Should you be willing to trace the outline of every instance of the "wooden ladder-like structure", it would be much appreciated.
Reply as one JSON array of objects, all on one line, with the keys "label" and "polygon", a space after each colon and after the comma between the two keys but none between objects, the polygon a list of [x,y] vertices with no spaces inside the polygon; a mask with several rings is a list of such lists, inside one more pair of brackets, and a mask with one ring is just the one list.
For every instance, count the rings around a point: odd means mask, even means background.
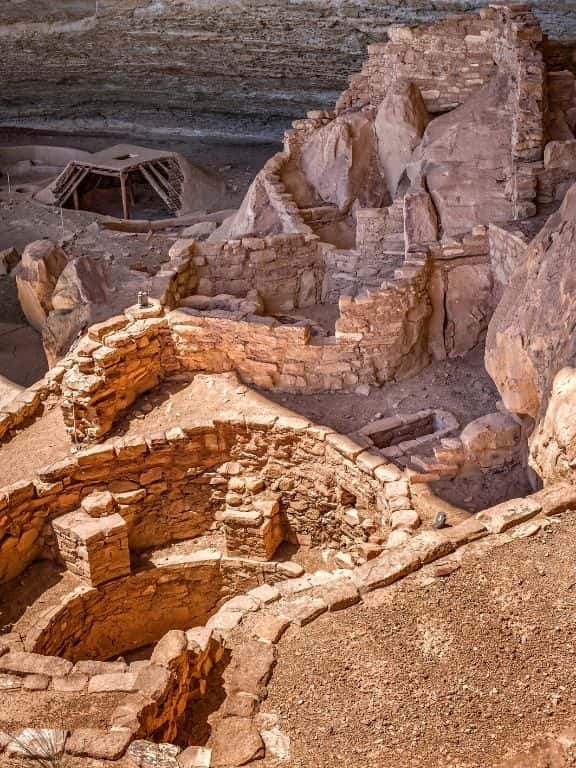
[{"label": "wooden ladder-like structure", "polygon": [[124,218],[130,220],[130,209],[129,178],[132,173],[139,172],[160,198],[168,210],[173,213],[179,210],[182,206],[182,190],[184,177],[177,160],[170,158],[165,158],[139,163],[123,171],[71,161],[62,173],[56,179],[52,188],[56,206],[63,207],[72,195],[75,209],[79,210],[80,205],[79,194],[80,185],[90,173],[100,176],[110,177],[119,179],[121,189]]}]

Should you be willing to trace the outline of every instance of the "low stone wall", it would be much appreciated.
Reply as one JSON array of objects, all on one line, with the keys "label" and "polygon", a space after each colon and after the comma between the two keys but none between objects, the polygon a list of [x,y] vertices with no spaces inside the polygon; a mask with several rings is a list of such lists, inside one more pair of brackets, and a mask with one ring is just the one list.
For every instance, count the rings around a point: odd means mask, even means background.
[{"label": "low stone wall", "polygon": [[169,630],[190,628],[205,624],[213,613],[226,601],[264,583],[272,584],[288,577],[282,563],[229,558],[214,550],[203,550],[186,555],[170,555],[140,571],[96,587],[78,588],[41,616],[25,639],[26,651],[51,656],[59,656],[74,662],[91,659],[104,661],[157,642]]},{"label": "low stone wall", "polygon": [[60,384],[65,372],[64,368],[60,366],[55,366],[40,380],[20,393],[14,398],[0,407],[0,443],[9,440],[16,430],[20,429],[42,412],[46,401],[60,393]]},{"label": "low stone wall", "polygon": [[197,243],[193,241],[179,241],[171,251],[171,259],[180,260],[185,264],[179,274],[179,298],[195,293],[208,296],[223,294],[244,297],[250,290],[257,290],[263,301],[265,311],[269,313],[282,312],[315,304],[319,301],[324,267],[320,246],[317,235],[296,233],[279,235],[263,238],[247,238],[214,243]]},{"label": "low stone wall", "polygon": [[[108,730],[81,729],[72,733],[66,744],[67,754],[112,760],[118,759],[128,750],[131,761],[141,764],[144,755],[150,763],[176,768],[182,748],[164,742],[185,740],[181,729],[193,702],[203,696],[211,684],[210,673],[214,665],[223,660],[227,648],[230,656],[222,676],[227,700],[224,706],[225,717],[218,723],[211,740],[214,749],[190,747],[181,759],[199,755],[217,765],[237,765],[264,755],[264,746],[255,721],[260,702],[264,700],[275,663],[274,648],[290,624],[301,629],[326,612],[342,610],[359,603],[371,591],[383,589],[430,563],[453,570],[466,559],[476,559],[488,555],[492,547],[532,534],[547,523],[545,517],[576,509],[574,486],[558,484],[524,499],[514,499],[482,512],[478,516],[447,529],[420,533],[353,571],[321,572],[248,590],[246,594],[224,603],[202,628],[169,631],[157,644],[149,662],[77,662],[20,651],[17,642],[0,648],[0,679],[5,690],[20,688],[29,677],[37,685],[41,675],[51,689],[97,692],[126,691],[126,700],[113,712]],[[247,758],[245,753],[247,741],[253,750]],[[473,543],[480,539],[487,541],[479,548]]]},{"label": "low stone wall", "polygon": [[[262,479],[266,488],[279,494],[285,540],[316,545],[336,543],[339,548],[380,536],[388,522],[390,492],[386,493],[386,485],[399,479],[401,473],[381,456],[326,428],[317,427],[302,419],[267,415],[247,421],[217,422],[185,431],[179,428],[146,437],[123,438],[78,453],[40,471],[33,479],[0,489],[0,583],[13,579],[39,556],[58,557],[50,520],[78,508],[82,499],[95,491],[109,491],[116,503],[116,511],[127,523],[130,547],[136,551],[180,539],[193,538],[213,526],[227,498],[227,475]],[[345,514],[347,507],[355,507],[354,524]]]},{"label": "low stone wall", "polygon": [[[287,291],[278,293],[280,305],[293,303],[305,294],[313,302],[324,269],[324,291],[329,290],[334,280],[377,285],[354,296],[341,295],[335,337],[313,336],[311,324],[303,323],[288,325],[270,317],[246,314],[252,306],[249,300],[235,311],[219,309],[203,311],[188,306],[166,313],[159,305],[143,309],[132,308],[119,317],[89,329],[88,338],[64,361],[68,369],[62,382],[64,417],[69,430],[81,440],[95,440],[108,432],[118,415],[145,390],[153,388],[163,377],[179,371],[237,372],[245,382],[268,388],[296,392],[350,391],[361,384],[376,384],[413,375],[427,365],[432,357],[439,359],[465,353],[479,341],[493,311],[492,281],[485,227],[477,227],[469,236],[412,249],[388,280],[372,270],[360,252],[341,253],[311,237],[296,235],[253,241],[254,251],[245,241],[216,246],[213,275],[220,274],[217,260],[238,254],[238,284],[204,276],[203,290],[247,291],[251,280],[258,282],[251,259],[266,253],[276,277],[270,285],[277,286],[283,273],[286,277]],[[186,241],[175,246],[173,258],[179,260],[173,295],[187,294],[198,281],[195,262],[209,274],[211,269],[196,246]],[[291,260],[287,255],[277,262],[277,247],[310,249],[311,257]]]}]

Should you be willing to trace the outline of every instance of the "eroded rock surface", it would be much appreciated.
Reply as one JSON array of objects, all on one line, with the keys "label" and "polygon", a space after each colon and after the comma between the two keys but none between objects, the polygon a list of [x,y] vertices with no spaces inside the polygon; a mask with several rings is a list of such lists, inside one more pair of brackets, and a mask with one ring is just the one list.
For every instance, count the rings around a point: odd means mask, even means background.
[{"label": "eroded rock surface", "polygon": [[[274,120],[301,115],[306,109],[331,106],[351,71],[358,69],[367,42],[385,39],[388,24],[424,22],[489,4],[488,0],[455,0],[449,3],[426,0],[312,1],[294,4],[283,0],[249,0],[240,6],[233,0],[214,3],[198,0],[172,3],[143,0],[99,0],[97,16],[94,0],[25,0],[17,3],[3,3],[0,33],[11,53],[0,60],[0,80],[5,86],[0,97],[0,114],[40,122],[48,116],[68,120],[76,115],[116,124],[138,118],[140,122],[205,129],[224,122],[246,133],[275,130]],[[572,0],[539,0],[535,3],[546,30],[556,35],[576,35]],[[66,75],[66,89],[62,88],[62,75]]]},{"label": "eroded rock surface", "polygon": [[506,197],[506,180],[510,175],[510,148],[512,131],[509,104],[510,85],[507,76],[498,76],[461,106],[446,114],[436,118],[429,123],[421,143],[414,153],[408,172],[412,179],[419,174],[425,176],[428,188],[438,212],[444,232],[453,235],[468,231],[476,224],[509,221],[513,216],[512,204]]},{"label": "eroded rock surface", "polygon": [[53,308],[52,303],[52,295],[56,284],[67,263],[67,258],[64,252],[50,241],[42,240],[30,244],[24,251],[21,262],[15,271],[18,293],[22,309],[29,323],[37,330],[41,330],[48,315]]},{"label": "eroded rock surface", "polygon": [[573,267],[576,245],[576,186],[572,186],[560,210],[553,215],[528,249],[525,261],[514,273],[489,326],[486,354],[486,366],[497,386],[508,410],[535,418],[543,414],[547,404],[555,374],[564,366],[572,365],[576,357],[576,338],[572,331],[576,318],[576,277]]},{"label": "eroded rock surface", "polygon": [[322,200],[333,204],[343,210],[349,210],[356,201],[362,207],[380,207],[387,197],[386,187],[379,168],[373,118],[362,113],[353,113],[349,115],[343,115],[315,133],[303,148],[300,163],[301,170],[309,183],[316,191]]}]

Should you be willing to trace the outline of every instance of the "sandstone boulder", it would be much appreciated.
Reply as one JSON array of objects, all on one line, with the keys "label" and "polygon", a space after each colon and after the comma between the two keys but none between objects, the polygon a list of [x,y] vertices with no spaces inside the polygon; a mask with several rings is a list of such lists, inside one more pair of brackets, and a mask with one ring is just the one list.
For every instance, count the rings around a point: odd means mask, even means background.
[{"label": "sandstone boulder", "polygon": [[541,478],[548,482],[567,479],[573,482],[576,478],[576,468],[573,464],[576,457],[576,369],[572,367],[565,367],[558,372],[554,380],[549,404],[545,414],[539,423],[531,440],[531,465]]},{"label": "sandstone boulder", "polygon": [[183,230],[181,234],[182,238],[193,238],[197,240],[203,240],[210,236],[218,227],[217,223],[212,221],[205,221],[190,226]]},{"label": "sandstone boulder", "polygon": [[520,443],[521,429],[517,421],[508,414],[497,412],[481,417],[469,423],[461,433],[460,438],[467,453],[472,456],[479,455],[485,452],[503,449],[512,449]]},{"label": "sandstone boulder", "polygon": [[507,410],[537,419],[544,415],[556,373],[563,367],[575,365],[576,359],[576,337],[573,331],[576,321],[576,274],[573,267],[576,256],[576,185],[569,190],[559,211],[553,215],[529,247],[525,259],[515,271],[493,316],[488,329],[485,360],[487,369],[497,386]]},{"label": "sandstone boulder", "polygon": [[212,765],[216,768],[230,768],[244,765],[264,756],[264,745],[259,733],[251,718],[230,717],[224,719],[219,723],[212,740]]},{"label": "sandstone boulder", "polygon": [[423,175],[439,216],[441,226],[444,234],[453,235],[469,232],[474,225],[510,221],[513,217],[513,207],[506,195],[506,185],[511,173],[511,117],[508,99],[510,88],[507,77],[499,75],[459,107],[432,120],[427,127],[422,141],[414,152],[407,170],[410,179]]},{"label": "sandstone boulder", "polygon": [[546,145],[544,153],[544,162],[546,170],[556,170],[558,169],[572,173],[576,173],[576,140],[567,140],[565,141],[551,141]]},{"label": "sandstone boulder", "polygon": [[16,397],[19,393],[23,391],[24,387],[14,382],[0,374],[0,411],[2,406],[7,404]]},{"label": "sandstone boulder", "polygon": [[420,143],[429,120],[428,112],[418,88],[412,82],[398,81],[391,87],[379,108],[375,122],[375,127],[378,143],[378,154],[391,198],[396,195],[398,184],[415,149]]},{"label": "sandstone boulder", "polygon": [[209,237],[210,241],[230,239],[234,239],[256,234],[262,236],[282,233],[282,223],[270,200],[260,173],[250,187],[238,211],[231,217],[225,220],[222,225],[212,232]]},{"label": "sandstone boulder", "polygon": [[68,311],[82,304],[101,303],[106,302],[107,290],[111,287],[108,283],[108,274],[102,263],[88,256],[81,256],[69,262],[61,273],[55,286],[52,296],[52,309],[59,311]]},{"label": "sandstone boulder", "polygon": [[444,301],[445,315],[444,341],[447,354],[452,357],[464,354],[478,344],[486,330],[494,308],[493,280],[490,265],[486,264],[463,264],[447,271],[446,280]]},{"label": "sandstone boulder", "polygon": [[67,258],[63,250],[48,240],[41,240],[29,244],[24,250],[20,264],[14,271],[21,307],[28,321],[35,329],[40,331],[49,313],[53,309],[52,296],[57,282],[67,263]]},{"label": "sandstone boulder", "polygon": [[300,161],[300,168],[305,178],[322,201],[336,205],[339,209],[349,211],[355,202],[361,207],[380,207],[388,198],[386,184],[379,167],[376,137],[373,120],[369,114],[361,112],[343,115],[316,131],[303,146]]}]

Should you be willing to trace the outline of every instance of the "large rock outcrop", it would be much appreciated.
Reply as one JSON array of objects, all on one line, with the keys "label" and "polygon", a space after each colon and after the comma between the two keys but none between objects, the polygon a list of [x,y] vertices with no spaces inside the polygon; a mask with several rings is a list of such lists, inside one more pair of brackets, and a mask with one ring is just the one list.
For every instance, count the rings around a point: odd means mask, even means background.
[{"label": "large rock outcrop", "polygon": [[[351,72],[359,70],[367,42],[385,39],[388,24],[425,22],[488,4],[491,0],[309,0],[300,3],[283,0],[245,0],[240,6],[236,0],[173,0],[169,2],[138,0],[21,0],[1,3],[0,36],[9,54],[0,58],[0,119],[39,122],[51,119],[71,120],[92,118],[113,128],[131,123],[205,130],[226,123],[230,130],[243,133],[278,132],[278,118],[284,123],[311,108],[331,107]],[[535,5],[546,30],[556,35],[576,35],[576,19],[572,0],[536,0]]]},{"label": "large rock outcrop", "polygon": [[474,225],[510,221],[513,217],[513,208],[506,196],[506,182],[511,174],[511,157],[512,123],[509,102],[510,84],[507,76],[498,75],[492,81],[457,108],[432,120],[427,127],[422,142],[414,152],[408,171],[411,180],[419,175],[424,176],[438,213],[443,231],[449,235],[457,235],[471,230]]},{"label": "large rock outcrop", "polygon": [[48,315],[52,310],[52,295],[57,282],[67,263],[66,254],[49,240],[41,240],[29,244],[24,251],[19,266],[14,270],[21,307],[29,323],[39,332],[42,328]]},{"label": "large rock outcrop", "polygon": [[388,200],[387,189],[379,165],[374,122],[371,115],[360,112],[341,116],[315,132],[303,147],[300,159],[300,168],[306,180],[322,201],[336,205],[340,210],[349,211],[356,202],[361,207],[379,207]]},{"label": "large rock outcrop", "polygon": [[550,217],[546,225],[528,248],[525,260],[514,272],[490,323],[487,338],[486,367],[496,384],[508,410],[536,419],[544,414],[552,388],[554,376],[562,367],[576,364],[576,335],[573,330],[576,324],[576,273],[574,269],[576,258],[576,184],[569,191],[559,211]]},{"label": "large rock outcrop", "polygon": [[398,81],[389,90],[378,110],[375,122],[375,128],[378,139],[378,151],[381,167],[386,180],[389,192],[392,197],[396,195],[398,184],[404,173],[414,151],[421,141],[430,118],[419,90],[412,82]]},{"label": "large rock outcrop", "polygon": [[576,185],[572,185],[559,211],[550,217],[546,225],[527,250],[526,257],[513,274],[489,326],[486,348],[486,367],[496,384],[506,407],[523,418],[531,435],[529,440],[531,465],[545,483],[564,478],[576,482],[576,322],[576,274],[574,267],[576,256]]}]

